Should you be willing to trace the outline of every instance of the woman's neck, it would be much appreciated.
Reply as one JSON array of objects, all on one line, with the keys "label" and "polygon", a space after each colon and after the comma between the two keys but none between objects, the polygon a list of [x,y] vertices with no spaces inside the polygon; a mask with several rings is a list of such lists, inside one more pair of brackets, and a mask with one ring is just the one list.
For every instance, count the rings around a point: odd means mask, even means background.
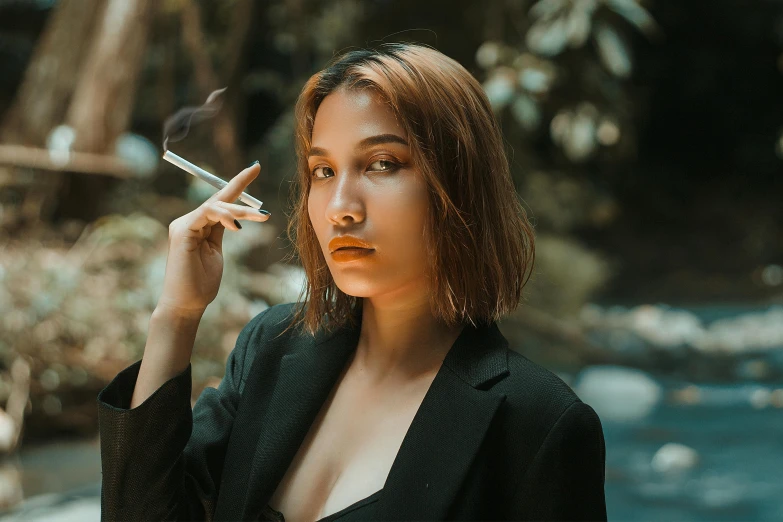
[{"label": "woman's neck", "polygon": [[370,298],[363,298],[361,330],[356,352],[351,365],[355,370],[364,374],[365,378],[374,383],[390,383],[413,380],[437,372],[446,355],[462,330],[462,325],[450,328],[434,317],[431,312],[427,295],[408,300],[396,299],[386,303],[380,303]]}]

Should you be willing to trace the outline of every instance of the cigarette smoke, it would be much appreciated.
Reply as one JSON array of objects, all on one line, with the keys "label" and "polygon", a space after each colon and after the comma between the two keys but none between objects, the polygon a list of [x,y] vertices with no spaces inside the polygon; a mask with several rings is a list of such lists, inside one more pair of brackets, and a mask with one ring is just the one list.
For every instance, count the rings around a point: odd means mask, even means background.
[{"label": "cigarette smoke", "polygon": [[179,110],[173,115],[166,119],[163,126],[163,148],[164,152],[168,150],[168,143],[180,141],[186,137],[189,132],[191,125],[215,116],[222,106],[222,100],[220,96],[228,87],[224,87],[210,93],[205,103],[199,107],[185,107]]}]

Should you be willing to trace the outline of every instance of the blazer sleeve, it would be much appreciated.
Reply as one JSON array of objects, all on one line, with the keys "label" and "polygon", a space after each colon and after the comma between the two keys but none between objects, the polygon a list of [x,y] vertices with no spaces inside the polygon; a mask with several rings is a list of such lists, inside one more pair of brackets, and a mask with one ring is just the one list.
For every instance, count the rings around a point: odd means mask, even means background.
[{"label": "blazer sleeve", "polygon": [[239,334],[235,347],[228,356],[224,376],[217,389],[208,387],[204,390],[191,411],[191,365],[165,383],[142,403],[133,409],[129,408],[141,361],[136,362],[119,373],[98,395],[99,427],[102,473],[101,520],[209,520],[213,518],[222,471],[223,461],[242,389],[249,342],[255,336],[267,309],[248,323]]},{"label": "blazer sleeve", "polygon": [[602,427],[599,417],[589,405],[577,400],[567,408],[552,427],[531,463],[515,493],[514,510],[526,519],[539,520],[562,520],[573,521],[591,520],[607,521],[604,490],[605,476],[605,444]]}]

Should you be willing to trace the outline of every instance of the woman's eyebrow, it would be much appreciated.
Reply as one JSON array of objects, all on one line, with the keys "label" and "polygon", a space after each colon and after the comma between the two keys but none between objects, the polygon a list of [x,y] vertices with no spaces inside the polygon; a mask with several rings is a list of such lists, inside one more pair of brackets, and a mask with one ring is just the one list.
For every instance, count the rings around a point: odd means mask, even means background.
[{"label": "woman's eyebrow", "polygon": [[[357,144],[356,149],[361,150],[368,148],[375,145],[387,143],[396,143],[408,146],[408,142],[403,138],[394,134],[380,134],[382,135],[371,136],[363,139]],[[319,147],[312,147],[308,153],[308,157],[317,156],[328,156],[326,149]]]}]

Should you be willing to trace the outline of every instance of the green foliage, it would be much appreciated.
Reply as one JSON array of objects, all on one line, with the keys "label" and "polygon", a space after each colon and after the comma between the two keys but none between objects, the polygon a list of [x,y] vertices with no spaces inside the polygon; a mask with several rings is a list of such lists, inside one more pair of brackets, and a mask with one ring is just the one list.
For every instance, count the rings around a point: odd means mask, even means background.
[{"label": "green foliage", "polygon": [[[495,111],[501,119],[514,153],[513,172],[523,198],[529,203],[539,235],[537,246],[537,269],[531,281],[530,304],[557,314],[572,314],[609,279],[609,265],[600,253],[591,251],[570,235],[576,229],[608,227],[619,215],[619,207],[609,192],[599,188],[589,174],[591,165],[624,162],[635,149],[635,119],[627,81],[633,72],[633,57],[625,33],[630,27],[650,36],[656,35],[657,25],[649,13],[636,0],[540,0],[531,6],[526,2],[510,0],[503,3],[505,18],[513,20],[515,39],[490,39],[477,48],[475,60],[485,73],[484,86]],[[555,148],[547,150],[534,146],[546,137]]]},{"label": "green foliage", "polygon": [[[485,87],[494,108],[500,113],[507,108],[515,121],[528,135],[548,126],[551,138],[568,160],[574,163],[584,163],[598,155],[602,147],[615,147],[622,139],[633,140],[633,114],[628,111],[628,96],[623,81],[630,77],[633,67],[632,54],[624,32],[629,25],[651,36],[657,34],[657,26],[647,11],[634,0],[539,0],[515,26],[521,30],[519,41],[508,42],[492,40],[486,42],[476,51],[476,62],[486,73]],[[519,2],[508,2],[513,8],[509,16],[520,16]]]}]

